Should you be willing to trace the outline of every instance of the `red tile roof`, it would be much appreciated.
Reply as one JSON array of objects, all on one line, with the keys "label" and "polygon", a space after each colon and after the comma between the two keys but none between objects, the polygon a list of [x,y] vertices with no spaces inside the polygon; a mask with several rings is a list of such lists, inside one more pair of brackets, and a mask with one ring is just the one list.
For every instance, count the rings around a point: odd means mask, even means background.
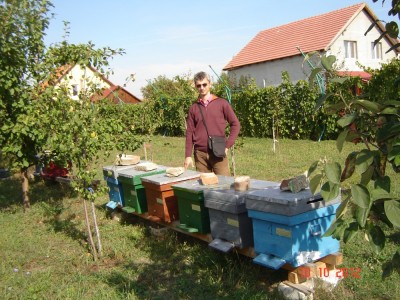
[{"label": "red tile roof", "polygon": [[253,64],[299,55],[298,47],[305,53],[313,51],[326,51],[336,38],[357,15],[361,10],[366,9],[373,19],[377,19],[365,3],[361,3],[351,6],[330,12],[269,29],[260,32],[225,66],[223,70],[231,70],[243,66]]},{"label": "red tile roof", "polygon": [[342,76],[359,77],[362,79],[367,81],[371,79],[372,75],[366,72],[362,71],[336,71],[337,75]]},{"label": "red tile roof", "polygon": [[117,104],[122,102],[127,104],[136,103],[140,103],[143,101],[142,100],[138,98],[122,87],[118,85],[111,85],[108,89],[106,88],[102,90],[98,93],[93,95],[91,98],[91,102],[96,102],[103,99],[109,99],[113,101],[113,102]]}]

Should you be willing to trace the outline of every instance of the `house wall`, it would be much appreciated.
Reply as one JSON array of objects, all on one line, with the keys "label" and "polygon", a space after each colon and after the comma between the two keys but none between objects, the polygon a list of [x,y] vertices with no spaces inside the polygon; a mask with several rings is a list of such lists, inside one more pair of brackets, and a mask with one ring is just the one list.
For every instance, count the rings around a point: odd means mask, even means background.
[{"label": "house wall", "polygon": [[[383,60],[372,59],[371,42],[377,39],[380,35],[379,31],[374,27],[365,37],[364,34],[372,23],[372,21],[367,13],[363,10],[359,14],[337,38],[332,44],[331,48],[327,50],[327,54],[334,54],[337,58],[337,64],[338,70],[347,71],[362,71],[357,62],[364,66],[374,68],[380,68],[381,64],[396,56],[395,52],[384,53],[391,47],[387,40],[381,39]],[[242,76],[253,78],[258,86],[279,85],[281,82],[281,75],[283,71],[287,71],[292,82],[296,82],[302,79],[306,81],[311,72],[310,67],[306,64],[303,65],[304,58],[299,52],[299,56],[292,57],[256,64],[244,66],[234,70],[228,71],[228,74],[238,80]],[[358,59],[345,58],[344,43],[345,40],[351,40],[357,42]]]},{"label": "house wall", "polygon": [[[336,56],[338,61],[338,66],[340,70],[347,71],[362,71],[359,65],[360,65],[376,69],[380,68],[382,63],[385,63],[397,56],[393,50],[388,53],[385,53],[391,46],[386,39],[381,39],[380,42],[382,45],[382,60],[372,58],[372,50],[371,43],[380,37],[380,33],[375,26],[366,36],[364,35],[367,30],[373,21],[363,9],[359,14],[337,38],[332,45],[330,49],[328,49],[328,53]],[[357,41],[357,59],[351,58],[345,58],[344,40]]]},{"label": "house wall", "polygon": [[[59,86],[63,86],[67,87],[70,93],[70,97],[74,100],[79,100],[79,93],[83,92],[84,90],[90,88],[93,84],[97,88],[103,89],[104,88],[110,88],[110,84],[103,80],[93,72],[90,68],[86,67],[83,68],[79,65],[75,65],[60,81]],[[74,94],[74,86],[76,86],[75,95]]]},{"label": "house wall", "polygon": [[262,87],[272,85],[279,85],[281,82],[282,72],[287,71],[292,82],[296,82],[307,77],[304,72],[307,72],[307,70],[303,70],[302,63],[303,65],[303,58],[300,54],[299,56],[276,60],[265,63],[263,63],[245,66],[228,72],[229,76],[232,76],[239,80],[241,76],[253,78],[258,86]]}]

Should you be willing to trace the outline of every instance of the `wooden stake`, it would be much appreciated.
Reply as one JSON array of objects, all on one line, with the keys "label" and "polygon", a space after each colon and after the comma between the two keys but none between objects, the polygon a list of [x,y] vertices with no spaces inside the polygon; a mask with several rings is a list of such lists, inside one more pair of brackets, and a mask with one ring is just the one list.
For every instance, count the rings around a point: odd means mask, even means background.
[{"label": "wooden stake", "polygon": [[28,173],[28,169],[26,169],[21,172],[22,188],[22,195],[23,205],[24,211],[30,208],[30,202],[28,193],[29,189]]},{"label": "wooden stake", "polygon": [[93,201],[91,201],[91,206],[93,219],[95,231],[95,233],[97,241],[97,249],[100,259],[102,256],[102,246],[100,236],[100,232],[98,227],[96,214],[95,210],[95,206]]},{"label": "wooden stake", "polygon": [[152,145],[148,143],[144,143],[143,145],[144,149],[144,154],[146,162],[148,160],[147,157],[147,149],[149,149],[151,153],[151,161],[153,161],[152,146]]},{"label": "wooden stake", "polygon": [[91,248],[93,257],[96,262],[98,259],[96,247],[95,247],[91,230],[90,226],[88,213],[87,208],[86,201],[87,200],[83,199],[83,203],[85,216],[85,220],[87,229],[89,243]]}]

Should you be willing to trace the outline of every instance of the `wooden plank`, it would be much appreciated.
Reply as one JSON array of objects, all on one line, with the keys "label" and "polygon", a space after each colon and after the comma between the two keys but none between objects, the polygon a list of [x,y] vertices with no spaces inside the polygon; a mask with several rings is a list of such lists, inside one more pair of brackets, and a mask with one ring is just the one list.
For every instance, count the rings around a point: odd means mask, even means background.
[{"label": "wooden plank", "polygon": [[325,273],[325,269],[327,269],[327,267],[325,263],[321,261],[319,261],[315,262],[315,263],[317,275],[317,277],[321,277],[321,274],[323,277]]},{"label": "wooden plank", "polygon": [[313,291],[311,288],[310,288],[304,285],[300,284],[295,284],[291,282],[286,280],[287,281],[283,281],[283,283],[303,293],[307,296],[314,292]]},{"label": "wooden plank", "polygon": [[303,276],[303,274],[304,273],[295,271],[293,272],[289,272],[288,277],[288,281],[294,283],[294,284],[298,284],[306,282],[308,278]]},{"label": "wooden plank", "polygon": [[301,268],[301,272],[303,273],[305,277],[316,277],[318,276],[318,272],[317,267],[315,263],[307,263],[298,268]]},{"label": "wooden plank", "polygon": [[257,252],[255,252],[253,247],[249,247],[241,249],[239,248],[234,248],[234,252],[235,251],[243,255],[251,258],[255,258],[257,254],[255,253]]},{"label": "wooden plank", "polygon": [[326,263],[326,264],[335,266],[343,264],[343,257],[342,253],[338,252],[326,256],[320,259],[319,261]]},{"label": "wooden plank", "polygon": [[67,177],[55,177],[55,181],[57,181],[57,182],[69,185],[71,184],[72,179]]}]

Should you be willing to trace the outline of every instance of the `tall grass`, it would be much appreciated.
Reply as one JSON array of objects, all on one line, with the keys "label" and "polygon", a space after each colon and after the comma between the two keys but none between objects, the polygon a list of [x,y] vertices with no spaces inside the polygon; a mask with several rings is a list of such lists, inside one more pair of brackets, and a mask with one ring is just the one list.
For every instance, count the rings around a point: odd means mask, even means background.
[{"label": "tall grass", "polygon": [[[108,199],[107,194],[97,200],[97,212],[105,256],[98,263],[94,263],[89,252],[89,247],[85,241],[85,229],[81,202],[68,187],[57,184],[50,184],[40,181],[31,183],[32,209],[24,214],[20,202],[20,183],[17,178],[0,180],[0,298],[7,299],[281,299],[275,288],[279,282],[287,278],[287,272],[283,270],[274,271],[254,264],[250,258],[234,253],[224,254],[211,250],[205,242],[170,230],[164,237],[154,237],[148,228],[155,225],[134,215],[123,215],[120,221],[111,218],[104,206]],[[343,162],[346,155],[337,153],[333,140],[319,142],[278,140],[274,154],[271,139],[243,139],[243,144],[235,149],[235,170],[237,175],[248,175],[253,178],[277,181],[303,173],[313,161],[323,157]],[[344,254],[344,268],[361,268],[361,278],[345,278],[332,290],[317,289],[313,297],[317,299],[400,299],[399,274],[395,275],[384,281],[380,279],[380,265],[400,243],[399,231],[387,230],[390,240],[385,251],[378,255],[373,253],[360,235],[350,244],[343,244],[341,250]],[[182,166],[184,158],[184,138],[162,137],[158,136],[151,139],[153,160],[159,164],[169,166]],[[104,164],[98,166],[98,177],[102,179],[102,166],[114,162],[114,154],[104,160]],[[346,145],[345,153],[358,147]],[[144,157],[143,149],[139,149],[135,153]]]}]

